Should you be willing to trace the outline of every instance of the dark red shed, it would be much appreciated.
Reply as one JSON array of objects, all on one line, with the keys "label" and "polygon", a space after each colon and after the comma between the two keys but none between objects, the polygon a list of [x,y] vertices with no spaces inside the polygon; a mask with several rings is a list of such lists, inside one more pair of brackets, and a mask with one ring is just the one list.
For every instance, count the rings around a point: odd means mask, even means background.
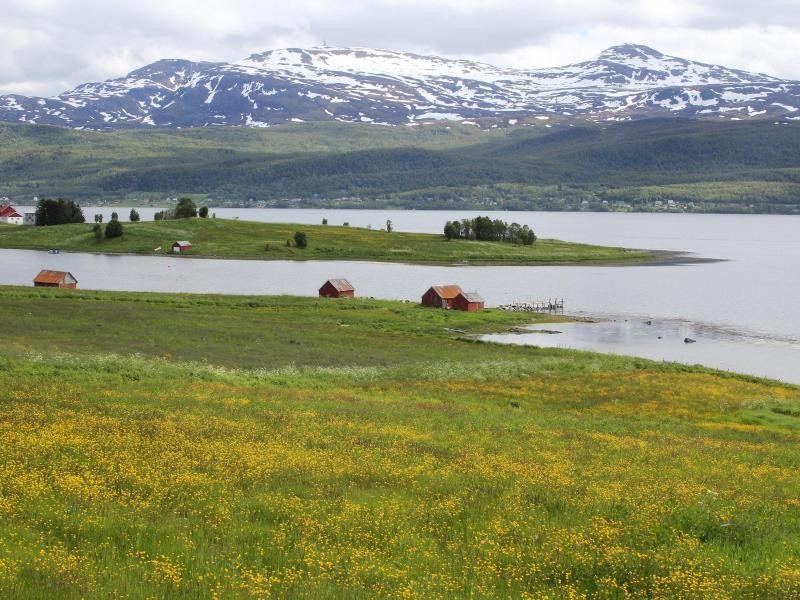
[{"label": "dark red shed", "polygon": [[452,305],[453,309],[471,312],[485,309],[485,303],[482,297],[477,292],[461,292],[453,299],[453,303]]},{"label": "dark red shed", "polygon": [[436,285],[428,289],[422,297],[422,304],[426,306],[433,306],[448,309],[452,307],[453,301],[458,294],[462,293],[461,288],[457,285]]},{"label": "dark red shed", "polygon": [[355,290],[348,280],[340,278],[340,279],[328,279],[319,290],[319,296],[322,297],[336,298],[343,297],[354,297],[355,293]]}]

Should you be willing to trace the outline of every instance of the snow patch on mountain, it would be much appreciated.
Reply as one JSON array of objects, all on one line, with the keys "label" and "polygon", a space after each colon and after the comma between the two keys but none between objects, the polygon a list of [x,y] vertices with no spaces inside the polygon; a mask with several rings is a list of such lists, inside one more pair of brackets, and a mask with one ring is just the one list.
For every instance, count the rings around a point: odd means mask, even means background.
[{"label": "snow patch on mountain", "polygon": [[724,117],[733,112],[740,118],[784,118],[800,107],[800,83],[670,56],[643,45],[625,44],[606,49],[594,60],[548,69],[509,69],[471,61],[363,48],[290,48],[254,54],[236,63],[199,63],[172,59],[155,62],[118,79],[84,84],[53,98],[30,98],[16,95],[0,97],[0,120],[43,123],[90,129],[111,129],[123,127],[186,127],[212,125],[266,126],[279,123],[327,120],[395,125],[437,120],[477,123],[476,119],[491,118],[507,123],[550,117],[617,120],[665,115],[699,118]]}]

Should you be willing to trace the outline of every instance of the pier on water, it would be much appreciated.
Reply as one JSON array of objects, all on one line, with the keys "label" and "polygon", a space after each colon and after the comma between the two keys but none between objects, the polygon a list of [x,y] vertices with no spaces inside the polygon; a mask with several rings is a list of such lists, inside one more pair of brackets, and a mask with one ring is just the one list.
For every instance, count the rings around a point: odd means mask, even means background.
[{"label": "pier on water", "polygon": [[518,312],[563,312],[564,308],[564,299],[547,299],[545,300],[523,301],[513,301],[512,303],[499,306],[498,308],[502,310]]}]

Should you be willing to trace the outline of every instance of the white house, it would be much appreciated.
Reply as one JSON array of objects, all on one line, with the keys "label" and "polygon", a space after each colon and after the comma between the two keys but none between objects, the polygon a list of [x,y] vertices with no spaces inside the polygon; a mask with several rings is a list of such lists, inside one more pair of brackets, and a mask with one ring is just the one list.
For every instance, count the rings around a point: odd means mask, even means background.
[{"label": "white house", "polygon": [[35,224],[35,216],[36,216],[35,212],[25,212],[23,216],[23,225],[30,226],[34,226]]},{"label": "white house", "polygon": [[11,205],[7,205],[0,207],[0,223],[4,223],[16,225],[22,225],[24,221],[24,217],[17,212]]}]

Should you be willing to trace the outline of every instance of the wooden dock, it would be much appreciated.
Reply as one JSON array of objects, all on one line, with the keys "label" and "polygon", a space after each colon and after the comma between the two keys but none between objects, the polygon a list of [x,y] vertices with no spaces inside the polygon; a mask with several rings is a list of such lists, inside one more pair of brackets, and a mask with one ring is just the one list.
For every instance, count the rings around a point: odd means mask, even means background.
[{"label": "wooden dock", "polygon": [[497,307],[502,310],[517,312],[563,312],[564,308],[564,299],[547,299],[545,300],[523,301],[514,301],[508,304]]}]

